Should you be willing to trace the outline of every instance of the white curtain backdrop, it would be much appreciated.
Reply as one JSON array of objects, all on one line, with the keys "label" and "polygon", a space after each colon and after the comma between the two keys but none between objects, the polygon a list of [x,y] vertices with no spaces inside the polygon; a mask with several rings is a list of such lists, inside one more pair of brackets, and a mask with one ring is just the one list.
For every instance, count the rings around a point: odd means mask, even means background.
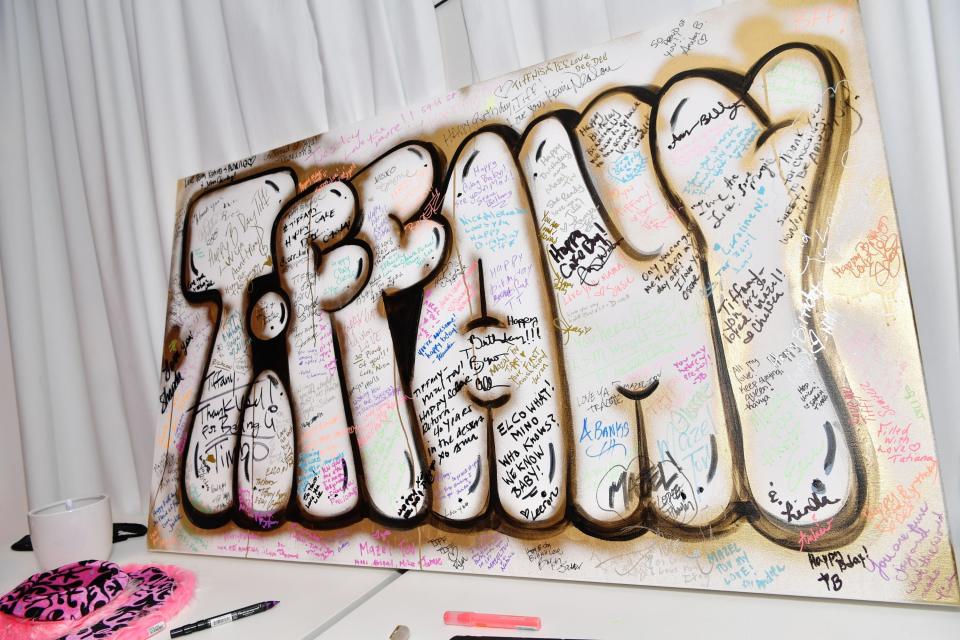
[{"label": "white curtain backdrop", "polygon": [[[154,0],[0,0],[0,258],[17,405],[0,413],[0,466],[19,456],[12,433],[19,428],[28,499],[33,507],[71,495],[107,491],[121,514],[147,511],[176,181],[180,177],[556,56],[722,3],[713,0],[449,0],[434,9],[435,0],[366,0],[360,1]],[[960,66],[950,46],[960,29],[960,4],[954,0],[862,0],[862,10],[916,310],[934,425],[953,528],[960,531],[960,394],[952,388],[960,376],[957,255],[960,207]],[[0,347],[0,384],[11,365]]]}]

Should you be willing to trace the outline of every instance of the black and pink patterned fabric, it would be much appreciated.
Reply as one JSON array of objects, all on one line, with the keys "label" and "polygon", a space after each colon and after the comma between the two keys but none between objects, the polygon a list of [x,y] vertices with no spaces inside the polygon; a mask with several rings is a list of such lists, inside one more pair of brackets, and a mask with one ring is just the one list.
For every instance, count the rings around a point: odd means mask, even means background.
[{"label": "black and pink patterned fabric", "polygon": [[120,630],[128,627],[152,614],[170,598],[178,586],[176,579],[159,567],[149,567],[135,573],[140,582],[135,591],[125,603],[107,616],[93,624],[63,636],[61,640],[79,640],[111,638]]},{"label": "black and pink patterned fabric", "polygon": [[87,561],[64,566],[55,570],[34,575],[0,598],[0,640],[86,640],[90,639],[141,640],[160,628],[191,601],[195,588],[195,576],[188,570],[173,565],[145,565],[131,564],[120,567],[108,562]]},{"label": "black and pink patterned fabric", "polygon": [[108,562],[88,560],[65,565],[53,570],[34,574],[12,590],[0,598],[0,612],[17,617],[37,621],[52,621],[75,620],[82,618],[108,604],[127,587],[130,577],[115,564]]}]

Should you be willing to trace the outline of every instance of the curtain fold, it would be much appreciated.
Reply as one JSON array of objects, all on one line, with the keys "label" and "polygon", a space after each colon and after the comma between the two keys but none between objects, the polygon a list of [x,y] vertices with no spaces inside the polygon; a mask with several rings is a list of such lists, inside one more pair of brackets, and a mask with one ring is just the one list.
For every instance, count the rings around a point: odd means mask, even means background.
[{"label": "curtain fold", "polygon": [[475,71],[468,83],[490,79],[542,61],[618,38],[670,20],[714,8],[725,4],[720,0],[673,0],[667,2],[624,0],[454,0],[450,4],[459,4],[469,40]]},{"label": "curtain fold", "polygon": [[[168,2],[132,0],[0,0],[0,258],[29,503],[36,506],[70,495],[107,491],[120,512],[143,512],[147,508],[177,179],[198,171],[429,98],[440,93],[721,4],[718,0],[450,0],[435,10],[431,0],[335,2],[331,0],[175,0]],[[960,375],[957,256],[960,185],[960,130],[953,115],[960,107],[960,73],[950,47],[960,25],[960,5],[951,1],[863,0],[862,11],[913,292],[934,422],[949,504],[960,505],[960,434],[952,425],[960,411],[960,397],[950,386]],[[960,507],[950,509],[957,527]]]},{"label": "curtain fold", "polygon": [[932,422],[952,530],[960,531],[960,431],[955,427],[960,413],[960,395],[954,390],[960,374],[960,301],[958,297],[957,256],[955,240],[960,216],[959,194],[950,190],[950,166],[956,183],[956,170],[960,157],[960,133],[953,121],[957,105],[958,57],[945,54],[960,27],[960,13],[955,2],[927,2],[887,1],[862,3],[861,9],[903,248],[910,283]]},{"label": "curtain fold", "polygon": [[118,512],[135,513],[146,510],[151,469],[176,182],[181,177],[318,133],[332,123],[347,124],[445,91],[441,48],[432,4],[426,0],[399,4],[385,0],[342,3],[322,0],[145,2],[137,0],[56,1],[1,0],[0,5],[2,153],[0,174],[0,254],[29,504],[37,506],[69,496],[107,491]]}]

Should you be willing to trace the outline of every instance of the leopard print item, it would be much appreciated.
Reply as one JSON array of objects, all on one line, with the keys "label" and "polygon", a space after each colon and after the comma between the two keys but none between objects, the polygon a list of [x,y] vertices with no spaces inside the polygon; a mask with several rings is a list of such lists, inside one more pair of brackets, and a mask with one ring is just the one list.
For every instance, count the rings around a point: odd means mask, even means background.
[{"label": "leopard print item", "polygon": [[88,560],[62,566],[56,569],[35,574],[0,598],[0,612],[24,619],[39,621],[65,621],[79,619],[110,603],[128,584],[129,576],[114,563]]},{"label": "leopard print item", "polygon": [[134,573],[133,578],[142,580],[136,590],[125,604],[103,619],[87,627],[64,636],[59,640],[81,640],[107,638],[118,631],[130,625],[141,618],[153,613],[173,594],[177,587],[177,581],[158,567],[147,567]]}]

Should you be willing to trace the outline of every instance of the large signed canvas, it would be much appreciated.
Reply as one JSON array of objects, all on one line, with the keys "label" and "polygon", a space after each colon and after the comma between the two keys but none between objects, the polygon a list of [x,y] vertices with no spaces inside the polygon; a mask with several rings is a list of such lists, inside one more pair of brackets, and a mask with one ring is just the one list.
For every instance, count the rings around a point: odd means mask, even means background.
[{"label": "large signed canvas", "polygon": [[684,19],[443,96],[404,111],[256,155],[181,181],[176,215],[149,537],[153,549],[328,563],[867,599],[957,604],[958,589],[908,287],[865,50],[855,3],[741,3]]}]

